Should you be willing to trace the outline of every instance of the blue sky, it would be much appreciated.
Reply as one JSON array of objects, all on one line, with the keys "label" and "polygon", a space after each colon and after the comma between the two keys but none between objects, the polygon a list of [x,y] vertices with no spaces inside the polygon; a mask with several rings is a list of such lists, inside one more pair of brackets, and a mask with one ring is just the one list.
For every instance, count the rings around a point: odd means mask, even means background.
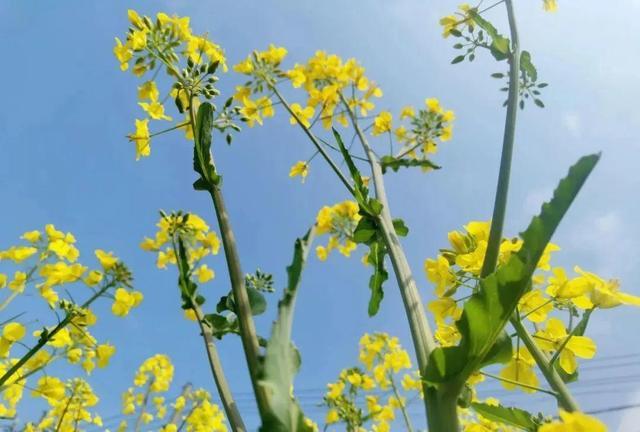
[{"label": "blue sky", "polygon": [[[190,147],[177,133],[154,141],[151,158],[135,162],[132,145],[124,138],[141,112],[135,101],[135,77],[121,72],[111,53],[114,38],[126,32],[126,11],[130,6],[147,15],[161,11],[191,16],[194,32],[207,32],[225,48],[231,64],[271,42],[289,48],[289,64],[302,61],[318,49],[358,58],[386,94],[377,107],[396,110],[434,95],[457,114],[453,141],[443,146],[436,159],[445,169],[426,175],[413,170],[387,176],[393,214],[404,218],[412,232],[404,244],[425,301],[433,290],[424,277],[422,263],[446,243],[446,233],[472,220],[491,217],[504,114],[499,83],[488,74],[505,69],[484,55],[472,64],[451,65],[452,42],[441,38],[437,19],[455,9],[457,2],[393,1],[256,2],[118,1],[71,1],[48,3],[32,2],[0,2],[3,102],[0,114],[2,225],[0,245],[9,246],[22,232],[52,223],[75,234],[87,262],[92,248],[114,250],[131,268],[146,301],[125,320],[109,316],[107,301],[98,307],[100,322],[95,334],[114,343],[119,350],[108,370],[95,372],[90,381],[100,395],[103,416],[119,413],[121,392],[130,384],[135,366],[158,351],[169,354],[176,365],[175,392],[186,381],[213,388],[195,327],[180,316],[174,271],[158,271],[153,256],[137,248],[142,236],[153,234],[158,209],[194,211],[214,223],[208,196],[191,190]],[[529,108],[520,113],[507,222],[509,235],[522,229],[569,167],[581,155],[602,150],[603,158],[554,238],[562,248],[555,259],[568,266],[577,264],[608,277],[619,277],[625,290],[640,295],[638,240],[639,145],[635,132],[640,124],[637,45],[640,41],[633,29],[640,6],[639,0],[621,0],[606,8],[596,0],[561,1],[558,14],[543,14],[540,1],[517,2],[522,46],[531,52],[542,80],[552,84],[544,92],[545,109]],[[274,273],[278,289],[285,283],[284,269],[291,257],[293,240],[307,229],[319,208],[347,197],[325,165],[316,162],[305,185],[287,178],[290,165],[313,154],[299,130],[288,125],[288,117],[280,112],[265,127],[244,130],[230,147],[221,144],[214,147],[245,271],[260,269]],[[382,330],[398,335],[409,349],[409,335],[396,285],[389,281],[380,314],[371,320],[366,312],[368,273],[353,257],[350,262],[335,255],[324,263],[312,260],[305,273],[298,304],[294,336],[304,358],[297,388],[306,390],[304,404],[311,416],[321,417],[313,406],[326,382],[357,360],[357,341],[364,332]],[[595,382],[611,377],[623,377],[614,384],[575,388],[583,408],[594,409],[640,402],[640,368],[630,365],[615,367],[611,356],[638,354],[638,310],[621,308],[597,313],[590,328],[602,360],[583,372],[582,380]],[[233,390],[250,424],[257,421],[238,339],[226,338],[219,346]],[[630,430],[640,415],[640,410],[627,410],[601,416],[615,430]],[[221,255],[211,263],[219,276],[207,288],[212,299],[228,289]],[[229,73],[219,85],[227,95],[242,79]],[[268,334],[274,307],[256,321],[263,335]],[[489,17],[504,28],[504,10],[498,6]],[[549,409],[549,404],[537,399],[527,402],[529,409]],[[503,399],[519,403],[527,399],[514,394]]]}]

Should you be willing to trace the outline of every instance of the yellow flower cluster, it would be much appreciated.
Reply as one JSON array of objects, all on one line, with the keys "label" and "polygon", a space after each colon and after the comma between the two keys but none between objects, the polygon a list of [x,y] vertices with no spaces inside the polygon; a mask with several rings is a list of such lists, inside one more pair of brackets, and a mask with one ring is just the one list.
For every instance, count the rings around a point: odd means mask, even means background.
[{"label": "yellow flower cluster", "polygon": [[121,413],[132,418],[121,421],[117,430],[123,432],[129,429],[130,423],[143,424],[147,425],[155,421],[161,421],[167,417],[168,411],[172,410],[169,420],[159,430],[163,432],[177,432],[181,426],[188,432],[227,432],[224,415],[218,406],[212,403],[210,394],[202,389],[193,390],[190,385],[186,386],[181,394],[173,402],[169,404],[163,394],[169,391],[173,378],[174,368],[168,356],[161,354],[157,354],[145,360],[139,368],[134,378],[134,386],[129,388],[122,396],[123,409]]},{"label": "yellow flower cluster", "polygon": [[[329,409],[324,420],[328,425],[344,423],[348,430],[365,432],[364,423],[372,422],[372,432],[387,432],[391,430],[391,424],[396,417],[396,411],[406,409],[406,397],[401,395],[399,376],[402,372],[401,385],[405,392],[414,391],[421,392],[421,382],[417,371],[408,372],[412,367],[409,355],[400,345],[398,339],[385,333],[376,333],[371,335],[365,334],[360,341],[359,359],[365,369],[355,367],[343,370],[336,382],[328,384],[324,402]],[[378,390],[392,390],[392,394],[384,403],[381,396],[373,393]]]},{"label": "yellow flower cluster", "polygon": [[[58,324],[53,326],[42,326],[28,334],[27,326],[17,321],[9,321],[4,324],[0,333],[0,375],[4,381],[0,402],[0,416],[15,417],[15,407],[22,397],[22,388],[27,385],[29,378],[48,368],[55,360],[64,359],[71,365],[78,365],[89,375],[96,367],[105,368],[115,352],[115,347],[108,343],[99,343],[89,330],[98,319],[91,308],[95,301],[103,297],[119,297],[118,291],[130,292],[131,274],[124,264],[111,252],[96,249],[97,269],[92,270],[78,262],[80,255],[73,233],[61,231],[49,223],[43,230],[31,230],[20,236],[25,243],[0,251],[0,259],[3,265],[10,264],[19,266],[11,279],[4,273],[0,273],[0,294],[7,293],[0,307],[0,311],[8,308],[17,296],[39,294],[49,308],[62,312],[63,322],[57,313]],[[59,397],[49,400],[51,408],[41,422],[59,421],[61,407],[57,405],[65,396],[64,392],[77,387],[77,395],[67,397],[69,406],[78,412],[80,422],[93,422],[94,418],[81,407],[89,407],[92,392],[82,380],[73,380],[65,383],[50,375],[38,381],[40,390],[45,391],[44,385],[59,389]],[[40,349],[14,358],[12,350],[16,343],[28,345],[27,336],[45,340]],[[72,296],[89,297],[82,305],[60,298],[59,288],[64,286],[65,292],[73,291],[71,284],[83,284],[82,291]],[[65,420],[61,423],[60,430],[71,430]],[[27,426],[39,430],[38,424]],[[131,290],[137,298],[142,295]]]},{"label": "yellow flower cluster", "polygon": [[177,255],[178,239],[182,240],[186,249],[189,265],[193,269],[191,276],[199,283],[205,283],[213,279],[215,275],[214,271],[205,264],[200,263],[209,254],[217,255],[220,248],[220,241],[215,232],[211,230],[205,221],[196,214],[175,212],[168,215],[163,214],[157,225],[158,229],[154,238],[145,237],[140,246],[143,250],[157,252],[157,268],[166,269],[168,264],[177,265]]},{"label": "yellow flower cluster", "polygon": [[[135,10],[128,10],[130,26],[124,44],[118,37],[113,52],[120,65],[121,70],[125,71],[129,69],[129,62],[133,63],[132,73],[138,77],[142,77],[149,71],[166,68],[172,77],[177,80],[168,93],[176,102],[181,113],[186,109],[196,108],[200,100],[196,97],[201,94],[208,98],[217,93],[213,88],[214,78],[205,79],[210,73],[206,66],[194,67],[206,63],[220,65],[226,70],[226,59],[222,48],[208,39],[205,35],[199,36],[192,33],[189,17],[169,16],[164,13],[158,13],[155,20],[147,16],[140,16]],[[150,143],[152,135],[149,130],[149,120],[173,120],[166,113],[156,81],[152,79],[144,82],[138,88],[139,105],[148,117],[135,120],[135,131],[129,135],[129,140],[135,144],[136,152],[136,159],[149,156],[151,151]],[[193,132],[186,122],[175,126],[185,130],[187,138],[193,139]],[[186,71],[180,72],[181,57],[189,66]]]},{"label": "yellow flower cluster", "polygon": [[327,246],[317,246],[316,251],[316,255],[321,261],[325,261],[332,250],[337,249],[344,256],[349,257],[356,248],[356,244],[351,238],[357,225],[361,218],[358,204],[354,201],[347,200],[332,206],[324,206],[318,213],[316,219],[316,235],[328,234],[330,236]]},{"label": "yellow flower cluster", "polygon": [[82,379],[76,378],[64,382],[54,377],[44,376],[38,380],[37,386],[32,392],[34,396],[45,399],[50,408],[38,423],[27,423],[24,431],[43,431],[52,430],[70,432],[80,430],[84,427],[103,427],[102,417],[89,411],[97,404],[99,400],[88,383]]},{"label": "yellow flower cluster", "polygon": [[540,432],[581,432],[585,431],[594,432],[606,432],[607,428],[604,423],[592,416],[579,412],[574,412],[572,413],[560,410],[560,419],[543,425],[537,430]]},{"label": "yellow flower cluster", "polygon": [[[401,125],[394,129],[395,138],[402,146],[399,154],[415,159],[426,159],[429,155],[437,153],[437,140],[444,142],[452,139],[453,122],[455,115],[453,111],[444,109],[437,98],[427,98],[425,102],[425,108],[417,110],[412,106],[407,106],[402,109],[400,115],[400,120],[405,120],[409,122],[408,126]],[[373,134],[377,135],[391,131],[392,127],[391,120],[391,114],[384,112],[374,119]],[[384,115],[388,117],[380,117]]]},{"label": "yellow flower cluster", "polygon": [[[575,267],[576,276],[570,279],[563,268],[551,266],[551,254],[561,248],[551,242],[545,249],[532,280],[532,287],[521,299],[518,306],[519,316],[535,324],[534,338],[539,347],[551,356],[557,356],[558,364],[566,374],[572,374],[578,369],[577,358],[591,359],[596,353],[596,345],[589,337],[575,333],[560,318],[550,315],[555,311],[568,311],[575,316],[581,311],[589,314],[594,308],[605,309],[624,304],[640,306],[640,298],[620,291],[618,280],[605,280],[594,274]],[[487,248],[490,226],[489,222],[473,221],[466,225],[464,232],[454,230],[448,234],[450,247],[442,250],[436,258],[425,260],[425,271],[428,280],[434,284],[436,299],[429,303],[428,308],[433,314],[437,325],[435,336],[442,347],[456,345],[461,338],[455,323],[462,315],[461,301],[467,297],[455,298],[460,288],[476,289]],[[526,348],[520,347],[500,373],[505,388],[534,392],[539,385],[535,370],[536,363]],[[522,246],[522,239],[503,239],[500,245],[498,263],[503,266]]]},{"label": "yellow flower cluster", "polygon": [[444,17],[439,20],[440,24],[443,28],[443,37],[446,38],[451,35],[452,31],[456,31],[460,26],[465,25],[470,26],[472,29],[474,26],[474,21],[470,19],[469,12],[476,9],[465,3],[458,6],[459,10],[452,14]]},{"label": "yellow flower cluster", "polygon": [[[336,122],[344,126],[348,125],[347,107],[354,111],[358,111],[364,116],[375,107],[371,99],[382,96],[382,90],[364,75],[365,69],[353,58],[345,60],[334,54],[329,54],[324,51],[318,51],[304,64],[296,64],[292,69],[285,71],[279,67],[287,52],[286,48],[272,45],[265,51],[256,51],[234,67],[235,71],[251,77],[251,81],[237,87],[235,98],[244,104],[242,112],[251,127],[256,123],[262,124],[262,118],[273,116],[274,112],[270,96],[261,96],[252,100],[250,96],[273,90],[278,80],[283,77],[288,78],[294,87],[304,89],[307,97],[305,105],[294,103],[290,106],[291,124],[299,124],[306,128],[310,128],[315,115],[327,130]],[[344,94],[353,95],[348,97]]]},{"label": "yellow flower cluster", "polygon": [[[142,423],[148,424],[155,419],[161,419],[165,417],[166,413],[165,399],[161,394],[168,391],[173,380],[174,368],[168,356],[160,354],[157,354],[145,360],[138,369],[134,378],[134,386],[129,388],[122,396],[123,407],[122,412],[125,415],[132,415],[137,412]],[[123,420],[119,426],[119,430],[126,430],[127,425],[127,421]],[[148,406],[149,402],[152,402],[155,409],[155,416]]]}]

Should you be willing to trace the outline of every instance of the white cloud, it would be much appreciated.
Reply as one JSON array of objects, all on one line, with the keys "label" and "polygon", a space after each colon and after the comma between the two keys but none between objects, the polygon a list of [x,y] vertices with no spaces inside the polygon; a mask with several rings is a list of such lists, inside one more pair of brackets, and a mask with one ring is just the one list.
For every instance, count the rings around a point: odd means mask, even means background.
[{"label": "white cloud", "polygon": [[568,112],[563,115],[563,123],[565,127],[573,138],[580,138],[582,135],[582,126],[581,117],[578,113],[574,112]]},{"label": "white cloud", "polygon": [[589,215],[576,225],[570,235],[571,247],[592,255],[596,264],[593,270],[605,277],[622,277],[631,270],[635,262],[627,258],[635,255],[634,236],[632,226],[625,221],[618,211],[612,210],[595,217]]}]

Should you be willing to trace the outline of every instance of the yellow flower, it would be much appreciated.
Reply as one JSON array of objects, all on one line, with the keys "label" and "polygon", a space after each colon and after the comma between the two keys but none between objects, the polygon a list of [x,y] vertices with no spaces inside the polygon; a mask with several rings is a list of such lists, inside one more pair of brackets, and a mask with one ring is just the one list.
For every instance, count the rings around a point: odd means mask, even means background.
[{"label": "yellow flower", "polygon": [[438,99],[436,98],[427,98],[425,101],[425,105],[426,105],[429,112],[437,113],[441,113],[442,112],[442,108]]},{"label": "yellow flower", "polygon": [[327,399],[331,400],[336,399],[340,396],[341,396],[345,387],[345,386],[344,382],[340,381],[339,381],[335,383],[331,383],[327,385],[328,391],[326,395]]},{"label": "yellow flower", "polygon": [[448,110],[444,112],[442,116],[442,120],[445,122],[450,122],[454,120],[455,120],[455,115],[453,111],[452,110]]},{"label": "yellow flower", "polygon": [[559,366],[566,372],[570,374],[574,373],[578,367],[576,357],[587,359],[592,359],[596,352],[596,346],[592,339],[585,336],[581,336],[573,335],[567,340],[569,336],[563,322],[556,318],[550,318],[545,329],[535,333],[536,341],[543,350],[550,352],[557,351],[560,347],[564,346],[559,356]]},{"label": "yellow flower", "polygon": [[270,63],[274,65],[278,65],[284,58],[287,54],[286,48],[282,47],[277,47],[273,44],[270,44],[268,50],[258,53],[258,57],[262,60],[266,62]]},{"label": "yellow flower", "polygon": [[325,423],[330,424],[337,423],[340,419],[338,411],[335,409],[330,409],[327,413],[325,419]]},{"label": "yellow flower", "polygon": [[245,74],[247,75],[251,74],[254,70],[253,60],[251,55],[246,58],[246,59],[239,63],[233,66],[233,70],[239,73]]},{"label": "yellow flower", "polygon": [[293,69],[286,72],[287,76],[291,81],[293,87],[298,88],[304,84],[307,80],[304,66],[296,64]]},{"label": "yellow flower", "polygon": [[214,278],[215,275],[213,270],[209,269],[207,265],[203,264],[196,270],[194,274],[197,276],[199,284],[200,283],[205,283],[209,281]]},{"label": "yellow flower", "polygon": [[589,309],[594,306],[588,296],[589,291],[593,288],[592,282],[589,278],[584,276],[568,279],[565,271],[562,267],[557,267],[552,270],[553,275],[548,278],[549,285],[546,290],[547,294],[555,298],[562,300],[569,300],[578,307],[585,309]]},{"label": "yellow flower", "polygon": [[137,30],[132,33],[129,38],[130,44],[131,42],[131,47],[134,51],[141,50],[145,48],[147,44],[147,30]]},{"label": "yellow flower", "polygon": [[293,177],[300,176],[303,183],[307,176],[309,172],[309,166],[307,162],[305,161],[299,161],[291,167],[289,174],[289,177]]},{"label": "yellow flower", "polygon": [[400,119],[411,118],[415,117],[415,111],[414,107],[410,106],[406,106],[402,108],[400,115]]},{"label": "yellow flower", "polygon": [[451,298],[447,297],[443,297],[430,302],[428,305],[428,309],[434,314],[435,319],[437,323],[444,323],[449,316],[455,321],[461,318],[462,312],[462,308],[458,307],[456,302]]},{"label": "yellow flower", "polygon": [[112,305],[112,313],[117,316],[125,316],[129,313],[131,308],[136,307],[139,305],[143,298],[142,293],[134,291],[130,293],[130,292],[123,288],[119,288],[115,290],[114,298],[114,302]]},{"label": "yellow flower", "polygon": [[7,275],[5,274],[0,273],[0,289],[6,287],[7,281]]},{"label": "yellow flower", "polygon": [[390,131],[392,127],[392,114],[387,111],[382,111],[374,120],[372,132],[373,135],[376,136]]},{"label": "yellow flower", "polygon": [[328,253],[327,249],[323,246],[317,246],[316,249],[316,254],[319,260],[322,261],[326,261],[327,257],[328,257]]},{"label": "yellow flower", "polygon": [[131,24],[139,29],[146,28],[144,21],[136,11],[130,8],[127,12],[128,18]]},{"label": "yellow flower", "polygon": [[40,231],[34,230],[35,231],[31,231],[24,233],[20,238],[28,241],[32,243],[38,242],[41,238],[41,234]]},{"label": "yellow flower", "polygon": [[138,99],[143,100],[157,101],[159,98],[159,91],[155,82],[151,80],[142,84],[138,89]]},{"label": "yellow flower", "polygon": [[160,102],[154,101],[150,103],[142,102],[138,103],[143,109],[152,119],[161,120],[159,119],[171,121],[172,118],[164,114],[164,106]]},{"label": "yellow flower", "polygon": [[8,285],[11,290],[19,293],[23,292],[26,284],[27,278],[27,277],[26,273],[20,271],[16,271],[14,274],[14,278],[13,279]]},{"label": "yellow flower", "polygon": [[34,255],[38,251],[35,247],[27,246],[13,246],[7,250],[0,252],[0,259],[8,259],[13,261],[16,263],[20,263],[24,261]]},{"label": "yellow flower", "polygon": [[220,245],[220,241],[218,237],[214,231],[210,231],[200,240],[201,244],[205,247],[210,249],[212,254],[216,255],[219,251]]},{"label": "yellow flower", "polygon": [[136,129],[134,133],[129,136],[129,140],[134,142],[136,147],[136,160],[140,160],[140,157],[145,157],[149,156],[151,151],[150,144],[150,135],[149,131],[148,126],[149,119],[140,120],[136,119],[135,124]]},{"label": "yellow flower", "polygon": [[428,280],[436,285],[435,290],[437,297],[443,297],[449,289],[455,286],[456,281],[456,277],[451,271],[449,262],[442,255],[438,255],[437,260],[429,259],[425,260],[424,267],[426,274]]},{"label": "yellow flower", "polygon": [[557,1],[555,0],[543,0],[543,7],[545,11],[550,12],[556,12],[557,10]]},{"label": "yellow flower", "polygon": [[461,339],[461,335],[457,329],[455,325],[449,325],[440,323],[438,326],[434,334],[435,339],[444,347],[456,345],[459,341]]},{"label": "yellow flower", "polygon": [[440,140],[444,142],[449,141],[452,139],[452,126],[448,126],[444,127],[440,132]]},{"label": "yellow flower", "polygon": [[25,336],[26,332],[26,328],[21,324],[17,322],[10,322],[3,327],[2,331],[2,335],[0,337],[0,357],[7,357],[9,353],[11,346],[16,342],[20,340]]},{"label": "yellow flower", "polygon": [[525,315],[529,320],[536,323],[540,323],[546,320],[547,316],[553,309],[553,304],[543,296],[542,292],[538,290],[532,290],[523,295],[519,302],[519,310],[521,315]]},{"label": "yellow flower", "polygon": [[104,270],[108,270],[115,266],[118,261],[118,258],[114,256],[112,252],[106,252],[100,249],[95,250],[95,254],[97,258]]},{"label": "yellow flower", "polygon": [[544,424],[537,430],[540,432],[606,432],[607,428],[604,423],[592,416],[579,412],[567,412],[563,410],[560,410],[560,420]]},{"label": "yellow flower", "polygon": [[240,113],[248,123],[249,127],[253,127],[256,122],[260,125],[264,124],[260,115],[260,109],[258,105],[255,101],[250,100],[248,97],[242,100],[244,106],[240,109]]},{"label": "yellow flower", "polygon": [[116,45],[113,49],[113,52],[115,56],[120,63],[120,69],[125,72],[128,68],[128,61],[134,56],[131,50],[128,45],[123,45],[119,38],[115,37]]},{"label": "yellow flower", "polygon": [[[527,393],[532,393],[536,391],[535,388],[538,387],[539,382],[534,370],[535,362],[528,350],[522,346],[514,355],[505,368],[501,369],[500,376],[506,381],[501,381],[504,388],[508,390],[514,390],[516,387]],[[526,387],[515,384],[514,382],[525,384]]]},{"label": "yellow flower", "polygon": [[103,368],[107,366],[111,357],[112,357],[116,350],[114,346],[109,344],[102,344],[98,345],[96,349],[97,365],[99,368]]},{"label": "yellow flower", "polygon": [[99,271],[95,270],[91,270],[87,276],[84,280],[85,283],[90,286],[95,286],[101,282],[103,278],[103,274]]},{"label": "yellow flower", "polygon": [[314,107],[308,106],[303,108],[300,104],[294,102],[291,106],[291,110],[293,115],[290,118],[290,124],[294,125],[297,123],[299,123],[308,129],[311,125],[310,121],[314,115],[315,111]]}]

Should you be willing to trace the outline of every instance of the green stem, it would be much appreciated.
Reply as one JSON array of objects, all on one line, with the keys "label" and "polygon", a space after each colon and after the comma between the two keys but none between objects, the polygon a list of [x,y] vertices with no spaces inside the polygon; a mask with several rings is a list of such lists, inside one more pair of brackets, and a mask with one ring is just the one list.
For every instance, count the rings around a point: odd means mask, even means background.
[{"label": "green stem", "polygon": [[246,428],[232,394],[228,383],[214,342],[214,338],[210,328],[205,322],[204,314],[202,310],[195,300],[195,293],[190,295],[187,286],[190,275],[190,269],[183,266],[183,261],[174,239],[172,239],[172,244],[175,256],[180,258],[177,261],[178,268],[180,275],[180,288],[183,296],[188,297],[197,320],[205,346],[208,360],[215,383],[229,422],[234,432],[246,432]]},{"label": "green stem", "polygon": [[[239,255],[234,233],[231,226],[223,195],[219,185],[214,184],[210,179],[206,179],[208,188],[214,207],[219,227],[235,304],[235,312],[238,318],[240,335],[259,412],[262,418],[268,413],[269,407],[268,396],[264,388],[259,385],[260,351],[251,309],[244,281],[244,275],[241,268]],[[194,140],[198,138],[197,125],[192,101],[189,109],[191,126],[194,133]],[[203,172],[208,172],[208,168],[204,166],[202,155],[199,154],[199,145],[194,143]],[[211,155],[211,163],[215,166],[213,155]]]},{"label": "green stem", "polygon": [[573,397],[560,376],[549,360],[547,356],[538,346],[533,338],[529,333],[520,320],[515,317],[511,317],[511,323],[516,330],[519,336],[534,359],[549,385],[555,391],[557,400],[560,407],[567,411],[571,412],[580,410],[579,406]]},{"label": "green stem", "polygon": [[202,335],[204,341],[211,370],[224,408],[231,428],[235,432],[243,432],[247,431],[235,401],[231,392],[215,345],[214,340],[210,327],[204,323],[204,318],[202,310],[194,302],[194,310]]},{"label": "green stem", "polygon": [[502,150],[496,195],[488,243],[481,273],[482,279],[494,271],[497,264],[505,217],[513,152],[518,104],[520,63],[520,52],[518,32],[514,14],[512,0],[505,1],[508,16],[512,46],[509,58],[510,62],[509,77],[509,89]]},{"label": "green stem", "polygon": [[394,379],[393,374],[389,373],[388,376],[389,381],[390,381],[393,392],[400,406],[400,407],[406,427],[408,432],[413,432],[413,428],[408,413],[406,409],[405,403],[400,394]]},{"label": "green stem", "polygon": [[425,387],[425,400],[428,412],[428,432],[455,432],[460,430],[457,409],[458,389],[449,390],[447,385],[443,384],[439,388],[431,387]]},{"label": "green stem", "polygon": [[304,132],[327,162],[350,193],[353,195],[354,191],[353,187],[337,165],[326,151],[320,142],[311,131],[309,127],[305,126],[300,120],[298,116],[294,113],[290,106],[275,86],[271,86],[274,93],[288,112],[296,121],[298,125],[302,128]]},{"label": "green stem", "polygon": [[[357,135],[362,145],[370,165],[377,199],[381,202],[383,208],[378,220],[382,230],[384,239],[392,264],[407,316],[421,376],[424,377],[430,353],[437,347],[431,329],[426,317],[425,309],[409,264],[394,228],[387,198],[381,167],[374,153],[358,123],[356,115],[350,107],[342,94],[339,95],[346,108]],[[425,406],[429,414],[429,404],[425,396]],[[427,393],[427,385],[423,384],[423,392]],[[457,415],[454,408],[454,413],[457,421]]]},{"label": "green stem", "polygon": [[529,385],[525,383],[519,381],[501,377],[493,374],[481,371],[480,374],[497,380],[518,386],[554,396],[555,398],[557,395],[555,392],[537,387]]},{"label": "green stem", "polygon": [[[74,314],[68,313],[63,320],[44,336],[41,336],[37,344],[33,347],[5,373],[0,378],[0,388],[27,362],[41,349],[50,341],[54,338],[56,334],[68,325],[75,316]],[[88,308],[92,303],[109,289],[114,286],[115,282],[111,282],[106,284],[83,304],[80,307],[84,309]]]}]

